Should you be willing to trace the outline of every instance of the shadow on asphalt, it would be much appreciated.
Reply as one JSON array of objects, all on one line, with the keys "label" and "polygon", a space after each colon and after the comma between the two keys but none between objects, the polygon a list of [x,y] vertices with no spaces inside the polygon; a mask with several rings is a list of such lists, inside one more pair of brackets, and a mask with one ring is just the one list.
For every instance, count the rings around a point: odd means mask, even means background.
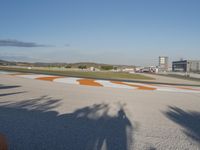
[{"label": "shadow on asphalt", "polygon": [[21,91],[23,92],[13,92],[0,94],[0,97],[12,95],[19,94],[26,93],[26,91]]},{"label": "shadow on asphalt", "polygon": [[0,84],[0,90],[5,89],[9,89],[21,87],[22,86],[16,85],[12,86],[14,85],[10,86]]},{"label": "shadow on asphalt", "polygon": [[[0,84],[0,90],[5,90],[9,89],[8,90],[10,89],[22,87],[18,85],[6,85]],[[19,92],[12,92],[4,93],[0,93],[0,97],[12,95],[24,93],[26,93],[26,91],[21,91]],[[0,91],[1,92],[3,91]]]},{"label": "shadow on asphalt", "polygon": [[9,149],[30,150],[41,150],[39,149],[46,150],[99,150],[103,149],[110,150],[130,150],[133,142],[132,137],[133,133],[133,127],[126,115],[122,105],[113,117],[108,114],[110,107],[108,104],[97,104],[90,106],[78,109],[71,113],[59,115],[56,111],[50,110],[57,107],[61,104],[61,99],[53,99],[50,97],[44,96],[39,98],[18,102],[13,103],[9,102],[0,104],[0,133],[6,135],[9,145]]},{"label": "shadow on asphalt", "polygon": [[199,143],[200,143],[200,112],[192,112],[188,111],[188,112],[181,109],[177,107],[174,107],[170,106],[169,109],[169,111],[165,112],[165,115],[170,119],[184,128],[184,130],[183,132],[188,136]]}]

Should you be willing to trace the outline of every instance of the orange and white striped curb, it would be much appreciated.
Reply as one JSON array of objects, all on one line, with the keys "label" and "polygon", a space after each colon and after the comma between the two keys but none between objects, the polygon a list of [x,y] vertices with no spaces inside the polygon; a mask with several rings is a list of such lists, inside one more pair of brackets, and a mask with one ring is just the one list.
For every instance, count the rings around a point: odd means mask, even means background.
[{"label": "orange and white striped curb", "polygon": [[156,85],[139,83],[131,82],[112,81],[106,80],[100,80],[81,78],[70,77],[56,76],[52,75],[34,74],[21,74],[15,73],[17,74],[11,73],[10,75],[18,77],[41,80],[50,81],[54,82],[72,84],[83,85],[101,87],[119,88],[128,89],[140,90],[157,91],[176,92],[195,93],[200,93],[200,88],[189,87],[181,86],[163,85]]}]

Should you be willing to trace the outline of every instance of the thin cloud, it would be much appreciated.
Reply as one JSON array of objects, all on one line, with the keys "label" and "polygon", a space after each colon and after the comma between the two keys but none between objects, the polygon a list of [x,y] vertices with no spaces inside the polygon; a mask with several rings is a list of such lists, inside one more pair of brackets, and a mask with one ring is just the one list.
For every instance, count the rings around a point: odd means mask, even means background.
[{"label": "thin cloud", "polygon": [[4,40],[0,40],[0,46],[3,47],[9,46],[14,47],[52,47],[50,45],[38,44],[34,42],[25,42],[16,40],[8,39],[2,39]]}]

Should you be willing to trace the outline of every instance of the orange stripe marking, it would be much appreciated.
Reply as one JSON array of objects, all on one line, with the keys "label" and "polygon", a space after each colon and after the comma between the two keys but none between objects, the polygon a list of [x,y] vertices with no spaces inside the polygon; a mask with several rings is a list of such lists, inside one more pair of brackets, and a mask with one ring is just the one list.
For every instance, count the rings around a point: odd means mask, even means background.
[{"label": "orange stripe marking", "polygon": [[176,88],[188,90],[199,91],[200,91],[199,89],[195,89],[187,87],[181,87],[177,86],[179,87],[176,86]]},{"label": "orange stripe marking", "polygon": [[48,81],[54,81],[52,80],[59,78],[63,78],[58,76],[53,76],[51,77],[42,77],[36,78],[36,79]]},{"label": "orange stripe marking", "polygon": [[103,86],[99,83],[95,82],[95,80],[89,79],[79,79],[81,80],[76,80],[78,81],[80,85],[84,85],[95,86]]},{"label": "orange stripe marking", "polygon": [[127,83],[125,83],[117,81],[111,81],[112,83],[124,85],[135,87],[136,87],[140,90],[156,90],[156,88],[148,87],[147,86],[135,85]]}]

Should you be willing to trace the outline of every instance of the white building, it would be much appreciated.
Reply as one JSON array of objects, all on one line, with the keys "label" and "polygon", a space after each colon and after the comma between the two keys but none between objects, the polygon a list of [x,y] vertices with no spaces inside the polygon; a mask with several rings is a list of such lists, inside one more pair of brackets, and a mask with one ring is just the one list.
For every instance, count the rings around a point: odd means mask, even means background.
[{"label": "white building", "polygon": [[159,56],[159,71],[164,72],[168,71],[168,66],[169,68],[168,64],[168,60],[169,60],[167,56]]}]

